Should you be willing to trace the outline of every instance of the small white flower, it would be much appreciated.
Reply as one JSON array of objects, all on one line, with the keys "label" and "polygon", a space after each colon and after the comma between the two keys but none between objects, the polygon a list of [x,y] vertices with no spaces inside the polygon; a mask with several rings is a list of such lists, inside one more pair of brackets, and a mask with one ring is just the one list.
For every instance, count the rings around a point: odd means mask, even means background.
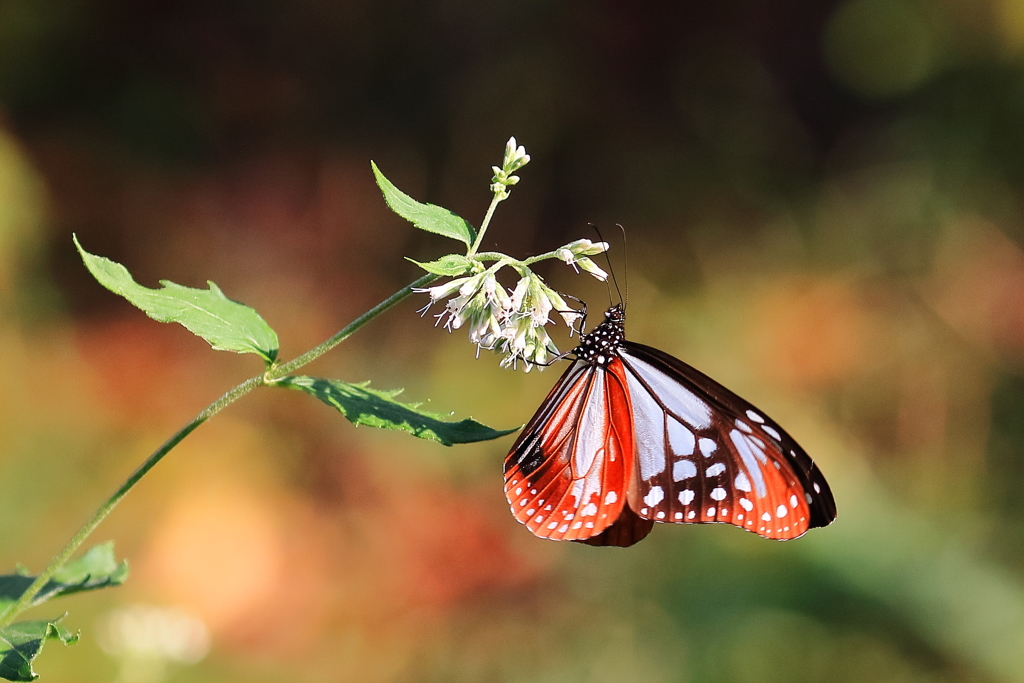
[{"label": "small white flower", "polygon": [[562,317],[565,323],[570,329],[570,337],[574,328],[575,323],[583,314],[571,308],[559,294],[553,290],[548,289],[548,296],[552,303],[554,311]]},{"label": "small white flower", "polygon": [[606,281],[609,275],[586,256],[577,260],[576,264],[581,269],[591,274],[600,281]]},{"label": "small white flower", "polygon": [[414,288],[412,291],[419,293],[428,293],[431,299],[431,303],[447,297],[453,294],[461,288],[470,278],[466,277],[456,279],[433,287],[425,288]]},{"label": "small white flower", "polygon": [[513,309],[517,311],[522,309],[524,299],[528,291],[530,283],[530,276],[525,276],[519,280],[511,296],[511,302]]},{"label": "small white flower", "polygon": [[592,274],[601,281],[606,281],[608,274],[591,261],[587,256],[606,252],[609,246],[607,242],[600,242],[594,243],[588,239],[581,239],[568,244],[556,251],[556,255],[578,273],[580,269]]},{"label": "small white flower", "polygon": [[588,239],[580,239],[563,247],[575,255],[580,256],[593,256],[604,252],[608,250],[609,246],[607,242],[599,242],[595,243]]}]

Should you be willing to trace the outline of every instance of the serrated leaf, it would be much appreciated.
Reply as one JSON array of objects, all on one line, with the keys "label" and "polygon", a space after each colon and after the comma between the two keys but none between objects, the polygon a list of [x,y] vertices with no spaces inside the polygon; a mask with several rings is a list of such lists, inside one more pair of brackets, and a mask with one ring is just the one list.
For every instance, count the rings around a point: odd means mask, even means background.
[{"label": "serrated leaf", "polygon": [[151,289],[137,284],[124,266],[108,259],[85,252],[75,236],[74,241],[88,269],[103,286],[126,299],[157,321],[179,323],[208,342],[214,349],[261,355],[269,365],[276,358],[279,347],[278,336],[254,309],[227,298],[214,283],[208,281],[209,289],[194,289],[163,280],[161,289]]},{"label": "serrated leaf", "polygon": [[456,422],[447,422],[444,415],[420,410],[417,404],[404,404],[394,399],[402,390],[382,391],[369,388],[368,383],[354,384],[336,380],[303,376],[290,376],[281,380],[278,385],[307,393],[335,408],[354,424],[403,431],[418,437],[435,441],[447,446],[489,440],[509,434],[517,430],[495,430],[469,418]]},{"label": "serrated leaf", "polygon": [[471,224],[451,211],[439,206],[418,202],[401,191],[384,176],[374,162],[370,162],[376,181],[384,196],[385,201],[394,212],[412,223],[420,229],[461,241],[468,246],[472,245],[476,235],[475,230]]},{"label": "serrated leaf", "polygon": [[38,677],[32,667],[32,662],[40,653],[47,640],[57,640],[67,645],[74,645],[79,639],[78,633],[72,633],[59,625],[62,616],[55,619],[17,622],[0,629],[0,678],[12,681],[32,681]]},{"label": "serrated leaf", "polygon": [[419,262],[407,257],[406,260],[410,261],[430,273],[443,276],[460,276],[470,271],[474,261],[464,256],[456,254],[449,254],[435,261],[424,263]]},{"label": "serrated leaf", "polygon": [[[106,542],[93,547],[79,558],[66,564],[44,586],[32,601],[33,607],[53,598],[122,584],[127,578],[129,570],[127,559],[117,563],[113,550],[113,542]],[[19,599],[36,577],[26,573],[19,572],[0,576],[0,613]]]}]

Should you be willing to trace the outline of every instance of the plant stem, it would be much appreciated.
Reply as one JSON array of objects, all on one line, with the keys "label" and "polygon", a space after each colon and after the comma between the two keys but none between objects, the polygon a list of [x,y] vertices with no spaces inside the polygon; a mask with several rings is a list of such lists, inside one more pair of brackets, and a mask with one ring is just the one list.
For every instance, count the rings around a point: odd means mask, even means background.
[{"label": "plant stem", "polygon": [[558,258],[558,250],[554,250],[546,253],[536,255],[520,261],[499,252],[483,252],[475,254],[475,258],[480,261],[505,261],[507,265],[529,266],[540,261]]},{"label": "plant stem", "polygon": [[0,618],[0,628],[9,625],[17,615],[32,606],[34,598],[53,576],[70,558],[92,532],[110,513],[114,508],[146,473],[150,470],[175,446],[202,423],[245,394],[264,383],[263,376],[261,375],[249,379],[230,390],[201,412],[188,424],[180,430],[148,457],[145,461],[93,515],[58,555],[54,557],[50,564],[35,580],[21,596],[17,602],[9,606]]},{"label": "plant stem", "polygon": [[438,280],[441,276],[433,274],[427,274],[397,292],[362,315],[323,343],[292,360],[286,363],[270,369],[265,375],[266,383],[271,384],[279,380],[327,352],[343,341],[375,317],[400,302],[413,293],[413,289],[424,287]]},{"label": "plant stem", "polygon": [[98,526],[137,483],[171,450],[202,423],[257,387],[272,384],[281,378],[322,355],[352,334],[372,319],[409,296],[415,288],[426,286],[437,280],[440,276],[427,274],[394,294],[355,320],[329,339],[313,349],[289,362],[272,368],[262,374],[249,379],[230,390],[210,405],[148,457],[141,465],[93,515],[20,597],[18,601],[10,605],[0,616],[0,628],[7,626],[22,612],[30,608],[36,596]]},{"label": "plant stem", "polygon": [[477,253],[497,205],[507,197],[507,195],[503,196],[499,193],[495,193],[485,215],[480,227],[476,238],[472,246],[466,255],[471,258]]}]

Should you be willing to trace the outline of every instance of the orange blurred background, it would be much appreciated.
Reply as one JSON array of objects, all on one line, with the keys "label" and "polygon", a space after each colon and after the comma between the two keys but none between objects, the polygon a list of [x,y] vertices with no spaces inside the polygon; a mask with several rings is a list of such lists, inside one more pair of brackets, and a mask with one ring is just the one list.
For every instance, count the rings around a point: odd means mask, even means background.
[{"label": "orange blurred background", "polygon": [[[1024,3],[1019,0],[783,0],[773,3],[421,3],[408,0],[240,3],[6,0],[0,3],[0,449],[1,565],[39,570],[144,457],[225,390],[260,370],[259,360],[215,352],[179,327],[155,323],[92,281],[72,247],[73,231],[87,249],[124,263],[141,283],[218,284],[228,296],[255,307],[280,334],[284,360],[310,348],[420,274],[403,256],[430,261],[458,245],[416,230],[388,211],[369,172],[371,157],[404,192],[454,210],[478,226],[489,200],[490,169],[513,134],[533,158],[492,224],[483,247],[526,257],[593,234],[587,224],[627,226],[629,259],[614,238],[612,256],[621,278],[628,271],[631,338],[669,351],[723,382],[785,424],[826,472],[839,506],[838,522],[791,543],[774,543],[720,525],[659,527],[642,543],[625,551],[540,541],[513,520],[502,493],[501,462],[513,438],[453,448],[350,425],[329,409],[297,393],[260,390],[201,427],[152,472],[95,534],[133,564],[127,585],[50,604],[38,612],[70,611],[65,624],[85,634],[76,648],[49,645],[35,667],[49,681],[704,681],[1024,681]],[[513,373],[415,313],[422,299],[405,302],[309,368],[310,373],[405,390],[404,398],[505,429],[527,421],[560,372]],[[112,645],[115,617],[135,604],[182,616],[206,646],[174,651]],[[553,286],[603,310],[607,288],[555,261],[538,269]]]}]

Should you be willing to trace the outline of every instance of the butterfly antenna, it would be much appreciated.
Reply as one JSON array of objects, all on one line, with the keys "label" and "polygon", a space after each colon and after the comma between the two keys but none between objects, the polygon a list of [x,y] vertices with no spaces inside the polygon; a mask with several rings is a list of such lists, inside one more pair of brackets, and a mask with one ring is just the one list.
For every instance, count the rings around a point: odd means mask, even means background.
[{"label": "butterfly antenna", "polygon": [[[607,251],[604,252],[606,261],[611,278],[611,283],[606,279],[606,286],[608,287],[609,295],[609,300],[611,300],[611,286],[614,284],[617,296],[625,309],[625,303],[623,299],[622,292],[617,282],[615,275],[615,270],[611,262]],[[587,224],[594,230],[598,237],[599,241],[603,242],[605,241],[602,234],[599,229],[595,224],[589,223]]]},{"label": "butterfly antenna", "polygon": [[[624,227],[620,224],[616,224],[622,233],[623,258],[624,280],[625,297],[624,298],[620,295],[623,305],[623,311],[625,311],[628,303],[628,257],[626,233]],[[613,279],[614,279],[614,271],[611,270]],[[617,282],[615,287],[618,287]]]}]

